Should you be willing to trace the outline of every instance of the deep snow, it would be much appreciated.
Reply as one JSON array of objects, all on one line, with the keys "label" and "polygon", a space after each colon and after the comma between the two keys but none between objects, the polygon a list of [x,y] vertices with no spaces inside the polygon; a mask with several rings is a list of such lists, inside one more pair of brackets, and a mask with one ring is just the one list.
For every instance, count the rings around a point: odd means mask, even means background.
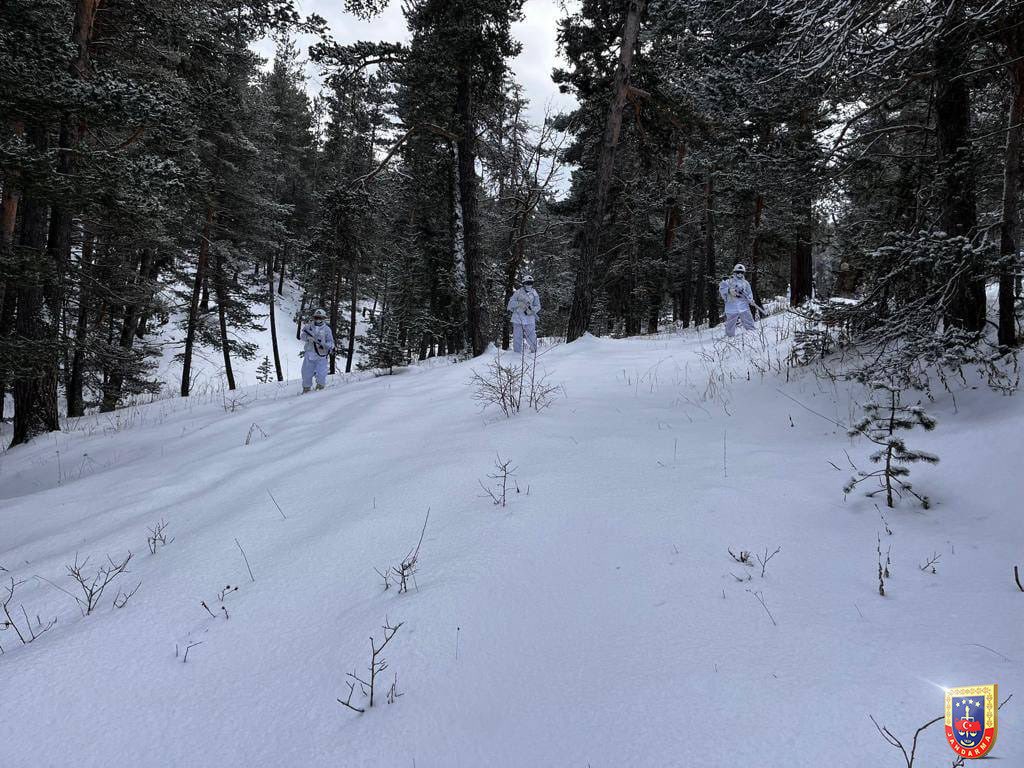
[{"label": "deep snow", "polygon": [[[7,766],[574,766],[829,767],[902,766],[902,757],[877,735],[869,713],[908,743],[916,728],[943,712],[943,686],[997,682],[1005,699],[994,756],[1005,766],[1023,765],[1024,597],[1012,583],[1012,564],[1024,564],[1020,464],[1022,400],[967,386],[926,406],[940,421],[935,433],[910,433],[908,444],[940,455],[938,467],[915,467],[910,480],[936,502],[927,512],[906,502],[883,515],[859,493],[843,500],[848,458],[865,467],[872,446],[850,439],[825,417],[847,423],[861,389],[818,379],[808,370],[759,374],[786,352],[786,319],[730,345],[708,331],[545,347],[539,363],[565,390],[549,410],[506,418],[478,409],[466,382],[483,361],[414,367],[389,377],[334,377],[327,391],[297,398],[297,382],[249,387],[233,407],[218,394],[168,400],[71,423],[66,430],[0,456],[0,574],[26,580],[14,602],[57,626],[26,647],[9,631],[0,633],[0,764]],[[96,561],[136,553],[122,587],[142,586],[127,606],[81,617],[72,599],[36,576],[70,589],[64,567],[78,554]],[[384,619],[405,623],[385,653],[403,696],[359,716],[338,704],[349,670],[362,671]],[[428,507],[430,515],[413,592],[384,591],[375,570],[397,562],[415,545]],[[497,455],[513,460],[520,491],[498,508],[481,491]],[[948,766],[953,758],[938,723],[921,735],[916,766]],[[779,548],[765,571],[736,564],[727,552]],[[163,517],[174,540],[154,556],[146,548],[147,529]],[[877,540],[893,559],[885,598],[877,595]],[[209,617],[199,601],[219,612],[218,591],[228,584],[240,587],[223,601],[231,619]],[[937,574],[918,569],[935,552]],[[187,665],[174,656],[193,641]],[[236,538],[253,566],[251,583]],[[752,592],[760,592],[777,627]]]}]

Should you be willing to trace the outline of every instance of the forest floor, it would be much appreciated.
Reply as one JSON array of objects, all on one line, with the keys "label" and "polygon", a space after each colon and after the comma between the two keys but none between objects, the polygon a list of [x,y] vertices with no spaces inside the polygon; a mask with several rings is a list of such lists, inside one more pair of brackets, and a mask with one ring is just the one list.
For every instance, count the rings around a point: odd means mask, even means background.
[{"label": "forest floor", "polygon": [[[923,404],[940,421],[935,432],[908,434],[908,445],[940,455],[938,466],[914,466],[910,480],[934,501],[929,511],[904,499],[892,511],[857,492],[843,500],[850,460],[866,469],[871,446],[844,433],[864,395],[860,386],[785,367],[790,328],[784,315],[729,343],[719,329],[619,340],[590,338],[543,348],[537,364],[562,388],[549,409],[505,418],[492,409],[481,413],[468,381],[487,361],[414,366],[387,377],[333,377],[327,391],[298,397],[296,381],[154,403],[70,422],[65,431],[0,454],[0,578],[21,581],[9,606],[16,624],[57,623],[27,646],[10,629],[0,632],[0,763],[4,766],[538,766],[756,768],[906,766],[901,755],[878,735],[869,714],[908,744],[917,728],[943,713],[943,686],[998,683],[1005,699],[994,755],[1007,767],[1024,764],[1024,596],[1013,583],[1013,563],[1024,565],[1021,448],[1024,402],[969,383]],[[371,635],[380,643],[386,620],[396,627],[373,707],[361,715],[342,706],[349,671],[366,677]],[[135,555],[89,616],[82,616],[66,566],[89,558],[85,571]],[[939,723],[920,734],[917,767],[942,768],[954,758]],[[404,595],[374,572],[399,563],[417,544],[429,509],[413,587]],[[517,469],[504,507],[492,503],[494,465],[498,455]],[[146,539],[159,520],[167,522],[166,542],[151,555]],[[878,594],[879,549],[890,570],[884,598]],[[728,550],[752,552],[753,566],[736,563]],[[120,610],[112,600],[142,584]],[[400,698],[385,701],[396,674]],[[351,703],[366,707],[357,687]]]}]

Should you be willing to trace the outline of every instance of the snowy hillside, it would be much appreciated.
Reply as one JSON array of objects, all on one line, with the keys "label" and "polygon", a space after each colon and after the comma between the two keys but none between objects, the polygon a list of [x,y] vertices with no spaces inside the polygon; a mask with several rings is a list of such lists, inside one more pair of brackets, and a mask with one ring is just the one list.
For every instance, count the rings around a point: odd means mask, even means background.
[{"label": "snowy hillside", "polygon": [[[907,743],[917,728],[943,712],[943,686],[997,682],[1005,699],[994,756],[1006,767],[1024,765],[1024,597],[1013,584],[1012,565],[1024,563],[1020,450],[1024,402],[970,386],[927,404],[939,427],[908,436],[909,445],[939,454],[938,467],[914,466],[911,480],[935,502],[929,511],[904,501],[884,514],[858,491],[843,499],[850,459],[864,468],[872,448],[829,421],[851,422],[863,390],[780,367],[790,333],[783,316],[731,344],[707,331],[620,340],[592,339],[544,348],[539,363],[564,390],[549,409],[506,418],[478,408],[467,382],[484,361],[407,368],[390,377],[333,377],[327,391],[297,398],[297,382],[248,387],[233,404],[211,394],[90,417],[0,456],[0,577],[22,581],[10,605],[14,619],[58,623],[27,646],[10,629],[0,633],[0,763],[4,766],[609,766],[880,768],[905,765],[867,719],[870,714]],[[342,706],[349,671],[365,677],[372,635],[380,644],[384,621],[402,625],[383,653],[388,662],[372,708],[360,715]],[[123,557],[135,555],[90,616],[81,615],[66,566],[90,558],[86,571]],[[398,564],[416,545],[429,507],[414,585],[404,595],[374,572]],[[917,765],[932,768],[953,762],[939,723],[920,735]],[[498,455],[517,468],[504,508],[486,494]],[[146,536],[163,519],[168,542],[151,555]],[[879,549],[890,561],[885,598],[878,595]],[[752,567],[734,561],[729,550],[751,552]],[[120,610],[111,601],[142,583]],[[396,676],[399,699],[384,699]]]}]

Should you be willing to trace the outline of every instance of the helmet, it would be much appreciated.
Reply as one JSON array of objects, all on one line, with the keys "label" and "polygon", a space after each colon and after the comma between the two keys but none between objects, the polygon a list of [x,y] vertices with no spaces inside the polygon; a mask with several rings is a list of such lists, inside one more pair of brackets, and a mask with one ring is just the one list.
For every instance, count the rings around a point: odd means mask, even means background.
[{"label": "helmet", "polygon": [[522,282],[525,285],[532,285],[534,282],[534,278],[528,274],[523,277]]},{"label": "helmet", "polygon": [[326,319],[327,315],[326,311],[322,308],[318,308],[313,314],[313,319]]},{"label": "helmet", "polygon": [[745,266],[742,263],[736,264],[733,270],[733,273],[745,274],[746,270]]}]

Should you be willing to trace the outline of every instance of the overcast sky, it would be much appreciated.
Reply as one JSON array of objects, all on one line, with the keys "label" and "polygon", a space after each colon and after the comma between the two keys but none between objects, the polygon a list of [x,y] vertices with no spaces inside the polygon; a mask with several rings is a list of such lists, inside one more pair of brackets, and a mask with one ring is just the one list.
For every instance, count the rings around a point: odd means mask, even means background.
[{"label": "overcast sky", "polygon": [[[550,103],[558,111],[571,108],[575,102],[571,97],[560,94],[551,79],[551,71],[557,65],[556,23],[562,12],[560,0],[527,0],[524,8],[525,20],[513,26],[513,36],[523,44],[523,51],[511,64],[530,101],[529,115],[535,125],[542,121],[546,105]],[[399,0],[393,0],[381,15],[368,22],[359,20],[344,11],[342,0],[297,0],[297,4],[304,16],[315,12],[327,20],[334,37],[338,42],[347,43],[359,40],[405,42],[408,38]],[[269,40],[255,47],[261,54],[269,59],[273,54],[273,45]],[[314,66],[307,70],[311,78],[310,90],[314,94],[320,89]],[[300,42],[305,56],[310,39],[302,38]]]}]

